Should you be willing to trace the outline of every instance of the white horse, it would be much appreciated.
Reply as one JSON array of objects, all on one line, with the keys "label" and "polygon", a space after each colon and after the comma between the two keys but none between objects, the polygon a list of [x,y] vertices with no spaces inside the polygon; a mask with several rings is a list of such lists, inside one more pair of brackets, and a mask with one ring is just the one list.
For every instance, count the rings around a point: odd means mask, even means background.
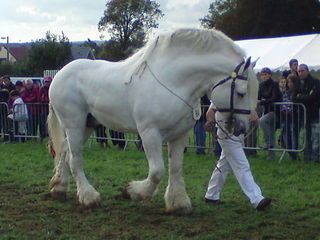
[{"label": "white horse", "polygon": [[171,212],[181,211],[190,212],[192,208],[191,203],[186,191],[182,173],[183,152],[188,138],[188,133],[199,116],[200,106],[200,97],[207,93],[221,111],[248,126],[248,113],[256,107],[258,83],[249,60],[244,62],[245,53],[227,37],[223,33],[213,30],[181,29],[169,33],[161,34],[132,56],[124,61],[116,63],[99,60],[76,60],[65,66],[55,77],[51,85],[49,93],[50,101],[50,112],[48,118],[48,125],[51,139],[49,143],[55,151],[55,173],[50,182],[50,190],[53,197],[65,198],[68,184],[69,169],[77,185],[77,194],[80,204],[87,206],[97,205],[101,202],[100,195],[88,181],[83,170],[83,146],[93,130],[94,123],[98,122],[114,130],[140,133],[149,166],[148,176],[143,181],[131,181],[125,189],[125,195],[134,200],[147,200],[152,197],[165,171],[162,153],[162,145],[164,141],[168,143],[169,179],[165,194],[166,211]]}]

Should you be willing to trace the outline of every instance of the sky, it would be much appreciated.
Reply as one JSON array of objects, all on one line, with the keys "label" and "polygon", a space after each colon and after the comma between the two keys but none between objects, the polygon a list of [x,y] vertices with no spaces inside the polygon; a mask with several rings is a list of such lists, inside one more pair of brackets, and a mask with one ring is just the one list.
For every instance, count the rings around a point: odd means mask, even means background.
[{"label": "sky", "polygon": [[[9,42],[27,42],[34,41],[45,38],[45,33],[48,31],[55,34],[61,35],[62,30],[70,41],[84,41],[89,38],[92,40],[99,40],[102,33],[98,31],[98,23],[103,14],[107,0],[0,0],[0,37],[5,39],[0,39],[0,43],[5,43],[8,35],[9,37]],[[215,0],[156,0],[160,4],[160,8],[165,15],[159,22],[159,29],[156,31],[164,31],[180,27],[200,27],[200,23],[199,19],[208,14],[209,4]],[[107,34],[104,40],[108,40]]]}]

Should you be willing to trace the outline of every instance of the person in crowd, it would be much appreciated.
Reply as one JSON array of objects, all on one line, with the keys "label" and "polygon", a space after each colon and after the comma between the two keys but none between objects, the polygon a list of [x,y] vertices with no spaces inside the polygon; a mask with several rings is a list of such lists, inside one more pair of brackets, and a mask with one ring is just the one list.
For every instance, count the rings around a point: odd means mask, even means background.
[{"label": "person in crowd", "polygon": [[278,83],[271,78],[272,74],[271,70],[266,67],[261,70],[260,76],[262,80],[259,86],[258,97],[258,104],[263,107],[263,111],[262,116],[260,119],[260,125],[263,131],[264,135],[265,149],[269,149],[268,159],[270,160],[274,159],[275,155],[274,151],[270,150],[275,147],[275,134],[276,124],[277,118],[274,103],[281,101],[281,94]]},{"label": "person in crowd", "polygon": [[49,97],[48,92],[49,94],[49,88],[52,81],[52,78],[49,76],[45,77],[44,77],[43,81],[44,85],[40,88],[39,98],[40,106],[39,105],[40,109],[39,113],[40,115],[39,121],[39,125],[40,139],[42,140],[48,136],[47,124],[46,124],[49,111]]},{"label": "person in crowd", "polygon": [[5,75],[1,77],[1,83],[0,88],[3,89],[7,89],[9,93],[13,90],[15,90],[15,85],[12,83],[9,75]]},{"label": "person in crowd", "polygon": [[9,93],[7,89],[0,89],[0,135],[4,135],[4,141],[8,141],[8,138],[6,134],[8,133],[8,125],[7,121],[8,109],[8,105]]},{"label": "person in crowd", "polygon": [[109,132],[112,139],[113,146],[114,145],[118,145],[119,150],[124,150],[126,143],[124,133],[122,132],[115,131],[110,129]]},{"label": "person in crowd", "polygon": [[197,120],[194,127],[194,132],[196,147],[196,154],[200,155],[204,155],[205,153],[206,133],[204,128],[205,120],[205,115],[207,111],[210,104],[210,100],[208,99],[207,95],[203,95],[205,96],[201,97],[201,109],[202,113],[200,119]]},{"label": "person in crowd", "polygon": [[40,115],[39,114],[39,107],[37,104],[39,101],[39,95],[40,93],[38,85],[34,84],[32,79],[27,79],[25,84],[25,88],[21,94],[23,101],[27,104],[29,117],[28,119],[27,128],[28,132],[28,136],[37,136],[37,127],[38,129]]},{"label": "person in crowd", "polygon": [[135,144],[138,150],[140,151],[144,151],[144,149],[141,137],[138,133],[137,135],[137,141],[135,141]]},{"label": "person in crowd", "polygon": [[[221,155],[209,181],[207,190],[205,196],[206,203],[213,204],[220,204],[220,194],[229,172],[232,171],[246,196],[248,197],[251,203],[258,211],[261,211],[271,204],[271,199],[263,197],[260,188],[255,182],[251,172],[249,163],[242,146],[243,135],[237,136],[225,132],[227,129],[221,130],[221,123],[218,126],[218,140],[222,148],[222,152]],[[217,111],[216,112],[212,103],[207,112],[206,117],[205,130],[212,132],[216,121],[227,121],[226,117],[221,114]],[[259,121],[258,114],[254,110],[250,115],[250,119],[252,123],[257,125]],[[227,138],[227,134],[233,135]]]},{"label": "person in crowd", "polygon": [[[16,90],[12,90],[10,93],[10,98],[12,99],[13,103],[13,108],[9,110],[8,120],[9,126],[9,142],[6,143],[11,143],[15,141],[14,136],[15,135],[25,135],[26,133],[26,125],[28,117],[28,113],[26,105],[23,101],[21,97],[19,96],[19,92]],[[22,137],[20,141],[24,142],[24,137]]]},{"label": "person in crowd", "polygon": [[100,124],[96,127],[95,126],[96,137],[97,137],[96,141],[101,144],[99,145],[104,148],[109,148],[108,141],[107,143],[106,127]]},{"label": "person in crowd", "polygon": [[294,102],[303,103],[306,108],[306,143],[304,153],[305,161],[320,161],[319,156],[319,142],[320,130],[319,119],[320,97],[320,84],[319,80],[315,78],[310,74],[309,67],[305,64],[300,64],[298,68],[298,72],[300,80],[301,88],[297,95],[293,99]]},{"label": "person in crowd", "polygon": [[[258,138],[258,130],[256,126],[252,123],[250,123],[250,130],[244,141],[245,145],[246,148],[244,149],[246,156],[256,156],[257,154],[257,150],[256,150]],[[257,107],[256,111],[258,115],[258,116],[262,116],[261,115],[258,108]]]},{"label": "person in crowd", "polygon": [[24,85],[22,81],[18,80],[15,84],[15,88],[20,94],[24,89]]},{"label": "person in crowd", "polygon": [[[299,132],[301,125],[301,117],[302,113],[301,109],[297,106],[292,104],[284,104],[286,103],[280,105],[280,118],[281,132],[279,141],[282,147],[293,150],[298,150],[298,144]],[[282,75],[279,80],[279,84],[280,90],[282,94],[282,102],[291,103],[293,102],[293,98],[299,90],[299,78],[294,74],[289,74],[286,80]],[[297,157],[297,152],[289,151],[290,156],[294,161]]]},{"label": "person in crowd", "polygon": [[286,70],[282,72],[282,76],[286,79],[287,78],[289,74],[296,74],[294,75],[298,76],[298,60],[296,59],[291,59],[289,62],[289,68],[291,69],[287,70]]}]

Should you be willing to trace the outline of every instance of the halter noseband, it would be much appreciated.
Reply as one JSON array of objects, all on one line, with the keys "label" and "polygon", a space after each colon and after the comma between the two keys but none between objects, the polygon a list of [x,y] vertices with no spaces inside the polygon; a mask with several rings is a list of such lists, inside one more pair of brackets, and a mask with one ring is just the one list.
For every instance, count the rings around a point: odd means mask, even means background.
[{"label": "halter noseband", "polygon": [[247,70],[250,65],[251,60],[250,56],[245,62],[243,59],[243,61],[239,63],[231,74],[226,78],[220,81],[215,85],[213,87],[211,91],[211,92],[217,87],[232,79],[231,87],[230,102],[230,108],[217,108],[217,111],[222,112],[230,112],[229,121],[229,128],[230,132],[234,124],[234,120],[233,115],[236,114],[244,114],[249,115],[251,112],[251,110],[245,109],[235,109],[234,106],[234,98],[235,84],[235,80],[242,80],[247,81],[248,79],[247,77],[238,74],[239,70],[240,70],[241,66],[245,64],[243,71],[244,72]]}]

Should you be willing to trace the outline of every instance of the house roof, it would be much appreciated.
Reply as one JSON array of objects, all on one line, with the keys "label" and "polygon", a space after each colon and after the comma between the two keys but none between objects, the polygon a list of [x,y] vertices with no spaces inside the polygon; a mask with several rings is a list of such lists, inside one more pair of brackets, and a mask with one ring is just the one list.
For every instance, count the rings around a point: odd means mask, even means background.
[{"label": "house roof", "polygon": [[10,54],[17,60],[20,60],[26,57],[27,55],[27,47],[25,46],[17,46],[13,47],[10,47],[9,50]]},{"label": "house roof", "polygon": [[76,46],[72,45],[71,50],[71,52],[73,60],[78,59],[84,58],[85,59],[95,59],[94,53],[93,52],[91,48],[83,46]]}]

